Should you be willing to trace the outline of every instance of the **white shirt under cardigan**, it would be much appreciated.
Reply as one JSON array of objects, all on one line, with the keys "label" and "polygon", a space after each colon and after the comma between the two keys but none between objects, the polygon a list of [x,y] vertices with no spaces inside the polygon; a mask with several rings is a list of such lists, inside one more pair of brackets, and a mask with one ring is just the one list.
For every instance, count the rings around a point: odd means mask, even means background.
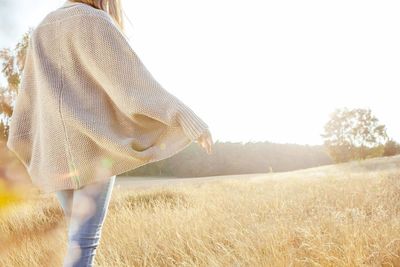
[{"label": "white shirt under cardigan", "polygon": [[143,165],[169,157],[182,150],[199,137],[209,127],[189,107],[162,87],[145,67],[109,14],[84,3],[66,1],[61,7],[47,14],[35,28],[30,39],[19,91],[10,123],[7,147],[16,154],[27,169],[33,183],[43,194],[65,189],[77,189],[87,184],[129,171]]}]

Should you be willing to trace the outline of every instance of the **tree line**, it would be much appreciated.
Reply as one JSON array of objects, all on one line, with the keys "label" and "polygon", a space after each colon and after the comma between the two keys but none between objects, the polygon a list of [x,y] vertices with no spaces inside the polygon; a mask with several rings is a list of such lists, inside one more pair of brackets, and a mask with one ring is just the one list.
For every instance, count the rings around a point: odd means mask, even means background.
[{"label": "tree line", "polygon": [[153,162],[126,173],[126,175],[133,176],[161,176],[192,177],[257,173],[282,172],[319,166],[333,163],[323,146],[318,146],[291,144],[280,144],[268,142],[223,142],[217,141],[214,145],[214,153],[210,155],[206,154],[197,144],[193,143],[180,152],[169,158],[157,162]]}]

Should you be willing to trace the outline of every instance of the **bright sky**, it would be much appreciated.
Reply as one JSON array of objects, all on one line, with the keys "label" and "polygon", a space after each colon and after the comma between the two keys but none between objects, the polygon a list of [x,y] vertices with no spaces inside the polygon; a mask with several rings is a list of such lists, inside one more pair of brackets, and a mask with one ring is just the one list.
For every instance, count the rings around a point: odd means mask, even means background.
[{"label": "bright sky", "polygon": [[[321,134],[324,125],[335,108],[346,107],[370,108],[382,123],[386,124],[390,136],[400,142],[400,124],[396,116],[400,113],[398,93],[400,86],[400,1],[343,0],[329,1],[292,0],[280,1],[256,0],[241,1],[235,0],[205,0],[199,1],[177,0],[123,0],[126,14],[132,23],[126,22],[128,35],[131,45],[153,75],[165,88],[192,108],[210,127],[214,141],[268,141],[284,143],[322,144]],[[3,11],[1,25],[7,25],[1,30],[0,47],[13,47],[28,27],[34,27],[47,13],[63,4],[65,0],[0,0]],[[7,2],[14,3],[14,8],[7,9]]]}]

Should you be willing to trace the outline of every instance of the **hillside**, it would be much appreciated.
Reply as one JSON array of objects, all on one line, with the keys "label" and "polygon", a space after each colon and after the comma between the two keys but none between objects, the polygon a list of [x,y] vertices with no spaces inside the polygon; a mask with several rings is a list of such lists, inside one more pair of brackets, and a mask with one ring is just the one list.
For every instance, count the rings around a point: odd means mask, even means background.
[{"label": "hillside", "polygon": [[[391,266],[400,266],[400,157],[390,157],[337,165],[332,165],[284,173],[255,174],[226,177],[209,177],[208,181],[176,184],[172,186],[154,186],[143,189],[121,190],[115,187],[108,217],[105,222],[101,242],[96,259],[96,266]],[[61,210],[54,196],[42,197],[32,196],[32,199],[2,214],[0,218],[0,266],[60,266],[66,245],[66,227]]]}]

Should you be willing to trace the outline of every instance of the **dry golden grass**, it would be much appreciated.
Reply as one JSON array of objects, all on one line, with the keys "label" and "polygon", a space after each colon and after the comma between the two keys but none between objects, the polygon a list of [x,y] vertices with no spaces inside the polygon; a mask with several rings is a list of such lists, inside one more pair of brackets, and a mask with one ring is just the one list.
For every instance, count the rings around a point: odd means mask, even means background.
[{"label": "dry golden grass", "polygon": [[[249,175],[247,180],[227,179],[203,183],[125,191],[115,188],[96,258],[96,266],[289,266],[400,266],[400,157],[395,157],[335,166],[330,166],[287,173]],[[54,196],[44,198],[36,198],[12,210],[0,219],[0,266],[60,266],[66,247],[66,229],[61,210]]]}]

